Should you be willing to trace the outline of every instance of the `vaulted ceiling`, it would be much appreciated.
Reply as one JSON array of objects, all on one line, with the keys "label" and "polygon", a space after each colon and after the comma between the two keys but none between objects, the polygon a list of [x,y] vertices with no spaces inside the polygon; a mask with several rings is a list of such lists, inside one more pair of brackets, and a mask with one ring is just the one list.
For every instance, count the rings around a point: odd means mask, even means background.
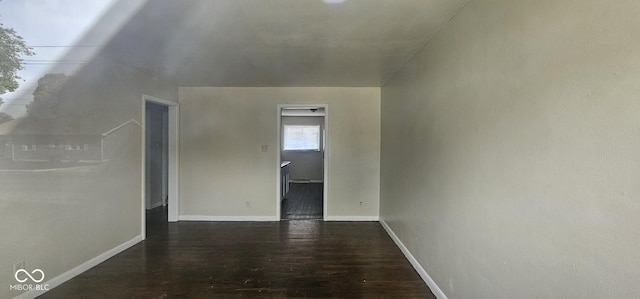
[{"label": "vaulted ceiling", "polygon": [[182,86],[380,86],[435,34],[442,25],[466,4],[469,0],[348,0],[339,4],[328,4],[319,0],[154,0],[146,2],[125,24],[107,46],[111,55],[127,65],[162,71],[176,80]]}]

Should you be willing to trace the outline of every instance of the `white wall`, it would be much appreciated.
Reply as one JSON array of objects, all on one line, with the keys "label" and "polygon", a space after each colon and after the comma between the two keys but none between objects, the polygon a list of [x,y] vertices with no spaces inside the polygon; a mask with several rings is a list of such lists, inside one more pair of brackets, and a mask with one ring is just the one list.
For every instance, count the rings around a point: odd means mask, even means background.
[{"label": "white wall", "polygon": [[[180,213],[183,220],[187,216],[226,217],[247,217],[257,219],[276,219],[277,137],[277,104],[328,104],[326,157],[328,175],[327,212],[330,217],[349,216],[376,218],[378,214],[379,194],[380,88],[193,88],[181,87],[180,95]],[[268,152],[261,152],[260,145],[268,145]]]},{"label": "white wall", "polygon": [[555,1],[526,0],[520,1],[495,0],[491,1],[472,1],[420,52],[382,88],[381,215],[449,298],[640,298],[640,183],[640,53],[640,1],[575,0]]},{"label": "white wall", "polygon": [[[284,134],[284,125],[305,125],[320,126],[320,151],[281,151],[281,159],[284,161],[289,161],[292,163],[289,165],[290,177],[291,180],[307,181],[311,180],[316,182],[324,180],[323,166],[324,167],[323,155],[324,157],[322,134],[324,130],[324,117],[298,117],[284,116],[281,121],[282,125],[282,130],[281,134]],[[281,143],[282,149],[284,144],[282,139]]]}]

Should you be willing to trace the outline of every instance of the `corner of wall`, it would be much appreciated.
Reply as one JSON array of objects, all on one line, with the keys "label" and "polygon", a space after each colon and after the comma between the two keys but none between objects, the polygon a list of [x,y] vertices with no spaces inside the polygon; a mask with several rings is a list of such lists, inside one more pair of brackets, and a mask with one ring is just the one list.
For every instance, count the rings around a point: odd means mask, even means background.
[{"label": "corner of wall", "polygon": [[422,266],[413,255],[406,247],[403,243],[388,224],[387,224],[383,218],[379,221],[385,230],[402,252],[414,268],[429,287],[434,295],[439,299],[447,299],[447,297],[440,287],[436,283],[430,276]]}]

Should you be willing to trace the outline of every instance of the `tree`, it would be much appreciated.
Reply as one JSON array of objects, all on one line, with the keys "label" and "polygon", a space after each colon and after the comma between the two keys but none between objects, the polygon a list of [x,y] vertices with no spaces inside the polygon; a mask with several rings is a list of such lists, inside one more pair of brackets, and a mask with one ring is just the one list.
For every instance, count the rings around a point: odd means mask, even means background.
[{"label": "tree", "polygon": [[[13,118],[11,115],[1,112],[0,113],[0,124],[14,119]],[[2,106],[3,102],[3,101],[0,97],[0,107]],[[0,146],[1,148],[1,144]]]},{"label": "tree", "polygon": [[[15,91],[19,85],[18,81],[21,79],[16,73],[23,68],[23,61],[21,58],[22,55],[30,56],[35,54],[34,53],[31,48],[27,47],[23,39],[11,28],[5,28],[3,24],[0,23],[0,94]],[[2,123],[13,119],[11,115],[1,112],[0,113],[0,123]],[[0,107],[3,103],[2,98],[0,98]]]},{"label": "tree", "polygon": [[56,108],[60,102],[59,91],[64,85],[68,77],[63,73],[53,73],[49,74],[46,74],[38,80],[38,84],[37,87],[33,93],[33,101],[26,106],[27,112],[30,115],[39,118],[50,118],[55,117],[58,112]]},{"label": "tree", "polygon": [[22,55],[31,56],[35,54],[25,43],[22,37],[16,34],[15,30],[11,28],[5,28],[3,24],[0,23],[0,94],[15,91],[19,85],[18,81],[22,78],[17,75],[18,70],[23,69],[23,61],[21,58]]},{"label": "tree", "polygon": [[5,122],[13,120],[13,117],[11,115],[4,113],[0,112],[0,124],[1,124]]}]

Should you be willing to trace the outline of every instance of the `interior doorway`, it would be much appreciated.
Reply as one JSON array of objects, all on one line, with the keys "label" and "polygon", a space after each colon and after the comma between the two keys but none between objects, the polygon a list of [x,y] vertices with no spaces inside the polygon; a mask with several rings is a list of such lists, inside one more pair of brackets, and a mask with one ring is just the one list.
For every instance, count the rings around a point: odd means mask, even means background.
[{"label": "interior doorway", "polygon": [[279,184],[278,215],[280,220],[311,219],[325,219],[326,213],[326,131],[326,105],[281,105],[278,110],[278,116],[279,146],[278,150],[279,162]]},{"label": "interior doorway", "polygon": [[168,211],[167,207],[168,201],[168,106],[148,101],[145,104],[145,202],[147,233],[150,225],[168,222]]},{"label": "interior doorway", "polygon": [[179,112],[177,103],[146,95],[142,96],[142,122],[143,126],[142,143],[142,193],[141,204],[142,212],[141,231],[143,238],[146,238],[148,225],[178,221],[179,202],[178,197],[178,118]]}]

